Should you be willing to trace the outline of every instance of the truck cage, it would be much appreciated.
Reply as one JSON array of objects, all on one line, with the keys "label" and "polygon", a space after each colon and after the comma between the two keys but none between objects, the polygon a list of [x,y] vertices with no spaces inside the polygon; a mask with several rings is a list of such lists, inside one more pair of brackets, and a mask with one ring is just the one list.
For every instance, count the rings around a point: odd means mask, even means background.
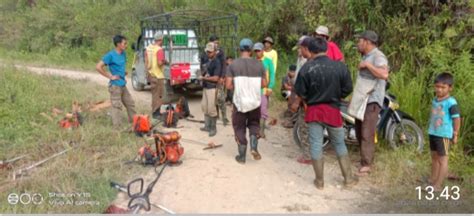
[{"label": "truck cage", "polygon": [[[198,63],[200,59],[196,59],[200,53],[204,52],[204,48],[209,39],[213,35],[218,36],[219,40],[219,47],[228,55],[237,56],[237,36],[238,32],[237,15],[225,12],[213,10],[178,10],[144,18],[140,21],[142,41],[143,39],[146,47],[153,42],[153,37],[156,32],[160,32],[164,35],[163,48],[170,62],[181,62]],[[171,37],[174,46],[170,47],[169,41]]]}]

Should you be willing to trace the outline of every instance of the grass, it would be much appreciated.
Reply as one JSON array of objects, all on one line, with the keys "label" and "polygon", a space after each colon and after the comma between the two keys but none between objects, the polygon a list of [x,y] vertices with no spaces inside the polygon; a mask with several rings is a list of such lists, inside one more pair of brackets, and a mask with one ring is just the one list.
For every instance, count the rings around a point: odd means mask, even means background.
[{"label": "grass", "polygon": [[[1,203],[0,212],[5,213],[101,213],[115,199],[117,192],[109,186],[110,180],[124,182],[134,177],[146,169],[139,166],[126,166],[123,162],[134,158],[136,151],[143,141],[131,134],[121,133],[110,128],[111,122],[105,111],[94,113],[84,112],[85,122],[83,126],[75,130],[66,130],[59,127],[56,122],[61,117],[55,117],[53,122],[39,114],[43,112],[49,114],[54,107],[70,112],[72,101],[76,100],[83,103],[108,99],[108,94],[105,87],[95,85],[86,81],[75,81],[53,76],[41,76],[18,70],[11,67],[3,67],[0,72],[0,140],[0,159],[6,159],[25,154],[29,155],[13,165],[15,169],[31,164],[71,146],[70,141],[77,143],[76,147],[65,154],[47,162],[30,173],[26,178],[13,182],[3,182],[11,178],[11,170],[0,170],[1,181],[0,190]],[[56,199],[65,201],[65,198],[53,198],[47,196],[50,192],[73,193],[91,193],[89,198],[77,198],[76,200],[94,201],[93,205],[55,205],[48,202]],[[5,199],[10,193],[41,193],[45,199],[41,205],[9,205]]]},{"label": "grass", "polygon": [[[451,163],[453,158],[450,158],[450,172],[460,176],[464,181],[453,181],[445,180],[444,185],[449,187],[456,186],[460,187],[460,199],[456,201],[452,200],[447,201],[441,198],[438,200],[427,200],[423,197],[427,194],[422,193],[421,200],[418,199],[418,192],[415,187],[421,186],[423,188],[427,186],[422,180],[423,176],[429,177],[431,169],[431,159],[429,151],[429,147],[425,146],[425,153],[419,154],[407,149],[399,149],[395,151],[385,146],[377,147],[376,155],[375,172],[370,176],[369,181],[383,191],[382,206],[380,212],[389,213],[472,213],[474,209],[472,205],[474,201],[473,186],[474,180],[472,175],[465,170],[459,170],[460,165]],[[462,167],[466,167],[473,163],[472,158],[464,158]],[[453,152],[450,156],[457,155]],[[448,193],[453,195],[453,190]]]}]

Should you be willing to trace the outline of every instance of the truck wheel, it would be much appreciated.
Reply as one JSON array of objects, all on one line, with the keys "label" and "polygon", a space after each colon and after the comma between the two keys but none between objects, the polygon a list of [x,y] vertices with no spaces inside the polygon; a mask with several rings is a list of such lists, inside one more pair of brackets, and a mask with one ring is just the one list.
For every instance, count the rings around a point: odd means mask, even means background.
[{"label": "truck wheel", "polygon": [[133,70],[132,75],[131,82],[132,80],[132,86],[134,90],[138,91],[142,91],[144,88],[144,84],[140,83],[138,79],[138,77],[135,70]]}]

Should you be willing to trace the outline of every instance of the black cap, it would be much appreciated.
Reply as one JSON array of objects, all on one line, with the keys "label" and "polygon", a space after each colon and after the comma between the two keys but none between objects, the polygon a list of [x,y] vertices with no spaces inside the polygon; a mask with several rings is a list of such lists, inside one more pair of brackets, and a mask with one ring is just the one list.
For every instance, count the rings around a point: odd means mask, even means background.
[{"label": "black cap", "polygon": [[379,40],[378,36],[374,31],[368,30],[366,31],[356,37],[361,38],[362,38],[370,41],[375,44],[378,44]]},{"label": "black cap", "polygon": [[210,35],[209,42],[213,42],[220,39],[219,38],[219,37],[215,35],[212,35],[211,37]]}]

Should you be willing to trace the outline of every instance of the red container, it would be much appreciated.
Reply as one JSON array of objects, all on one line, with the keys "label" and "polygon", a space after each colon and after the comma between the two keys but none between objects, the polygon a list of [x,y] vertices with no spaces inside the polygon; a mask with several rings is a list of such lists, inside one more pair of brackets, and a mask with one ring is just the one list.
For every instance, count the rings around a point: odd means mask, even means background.
[{"label": "red container", "polygon": [[188,63],[175,63],[171,65],[170,71],[171,85],[185,84],[186,82],[186,80],[190,79],[191,73],[190,68],[190,64]]}]

